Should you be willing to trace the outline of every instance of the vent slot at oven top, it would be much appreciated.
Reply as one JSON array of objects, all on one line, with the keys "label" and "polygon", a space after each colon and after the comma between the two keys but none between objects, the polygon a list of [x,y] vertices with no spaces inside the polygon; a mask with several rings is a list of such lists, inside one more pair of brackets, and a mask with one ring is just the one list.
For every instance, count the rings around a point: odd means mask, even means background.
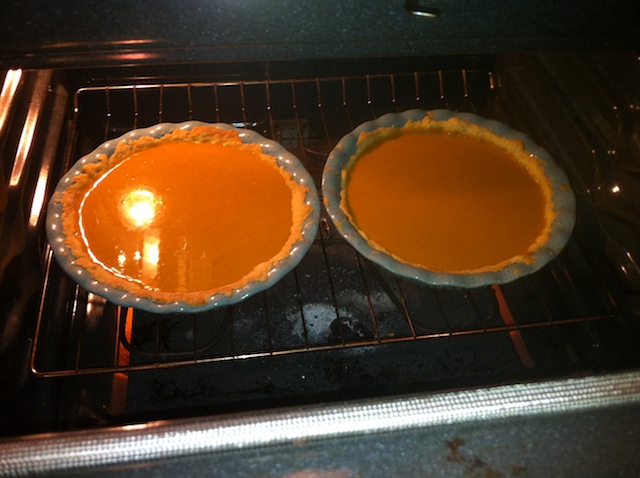
[{"label": "vent slot at oven top", "polygon": [[[77,286],[61,272],[49,252],[32,357],[32,370],[37,376],[50,377],[143,370],[307,352],[498,333],[509,338],[522,367],[535,368],[538,359],[526,337],[528,330],[607,320],[616,316],[618,305],[611,290],[580,243],[573,238],[560,256],[540,272],[507,285],[465,290],[430,287],[391,275],[355,252],[341,237],[324,213],[316,240],[301,264],[272,288],[236,305],[193,315],[157,315],[116,306]],[[447,108],[472,112],[510,122],[501,94],[500,77],[488,68],[456,68],[398,73],[249,81],[158,82],[144,79],[126,84],[84,86],[75,91],[72,132],[65,159],[67,167],[99,144],[133,129],[158,123],[192,120],[229,123],[252,129],[283,144],[299,157],[318,185],[325,158],[337,141],[360,123],[388,112],[417,108]]]}]

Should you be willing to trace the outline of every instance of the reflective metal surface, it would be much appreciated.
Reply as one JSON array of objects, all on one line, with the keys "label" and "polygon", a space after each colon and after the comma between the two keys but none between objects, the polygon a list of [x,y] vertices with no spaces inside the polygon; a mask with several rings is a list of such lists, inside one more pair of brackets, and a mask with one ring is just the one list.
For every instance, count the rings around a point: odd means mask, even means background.
[{"label": "reflective metal surface", "polygon": [[0,442],[0,473],[25,476],[39,473],[88,470],[115,465],[123,467],[140,463],[153,466],[155,462],[188,456],[209,455],[229,451],[298,443],[302,445],[315,440],[333,440],[343,437],[365,437],[370,434],[398,432],[479,421],[491,422],[516,417],[539,417],[583,411],[595,413],[601,408],[640,404],[640,375],[634,373],[602,377],[594,377],[459,391],[442,394],[410,396],[328,405],[321,405],[232,416],[169,422],[153,422],[110,429],[27,437],[17,442]]}]

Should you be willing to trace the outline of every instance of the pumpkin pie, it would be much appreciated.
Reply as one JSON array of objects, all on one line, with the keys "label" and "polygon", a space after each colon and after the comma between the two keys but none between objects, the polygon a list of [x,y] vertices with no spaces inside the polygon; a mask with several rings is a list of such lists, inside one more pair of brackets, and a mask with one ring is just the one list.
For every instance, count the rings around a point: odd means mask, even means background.
[{"label": "pumpkin pie", "polygon": [[372,247],[404,263],[438,273],[453,274],[474,274],[499,271],[512,264],[529,264],[534,261],[534,255],[549,239],[552,225],[557,213],[554,207],[552,185],[539,159],[525,150],[523,142],[502,137],[487,128],[455,117],[440,121],[426,115],[424,119],[408,121],[403,127],[392,126],[361,133],[357,141],[357,149],[342,171],[340,207],[349,220]]},{"label": "pumpkin pie", "polygon": [[244,143],[237,131],[210,126],[197,126],[190,129],[176,129],[162,137],[144,136],[128,141],[120,141],[112,155],[101,155],[97,161],[86,164],[56,200],[62,203],[64,246],[72,254],[75,265],[85,269],[95,281],[155,302],[166,303],[177,301],[196,306],[204,304],[215,294],[228,294],[254,281],[265,281],[275,263],[287,259],[302,235],[303,225],[314,209],[305,200],[310,187],[298,181],[270,155],[264,153],[258,143]]}]

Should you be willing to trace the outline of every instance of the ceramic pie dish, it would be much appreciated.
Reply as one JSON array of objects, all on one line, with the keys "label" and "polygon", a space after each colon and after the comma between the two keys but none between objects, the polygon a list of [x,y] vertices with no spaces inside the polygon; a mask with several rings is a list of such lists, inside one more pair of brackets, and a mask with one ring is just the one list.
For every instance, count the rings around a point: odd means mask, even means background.
[{"label": "ceramic pie dish", "polygon": [[164,123],[133,131],[103,144],[76,162],[59,182],[48,206],[46,226],[48,239],[59,264],[82,287],[116,304],[159,313],[197,312],[238,302],[273,285],[298,264],[314,240],[318,226],[320,205],[313,180],[297,158],[280,145],[251,130],[239,129],[226,124],[213,124],[191,121],[178,124]]},{"label": "ceramic pie dish", "polygon": [[548,152],[525,135],[499,122],[468,113],[459,113],[447,110],[410,110],[405,112],[385,115],[361,125],[341,139],[329,156],[323,172],[322,187],[324,204],[332,220],[345,239],[364,256],[392,272],[427,284],[468,288],[509,282],[538,270],[547,264],[561,252],[571,236],[575,222],[575,198],[567,177]]}]

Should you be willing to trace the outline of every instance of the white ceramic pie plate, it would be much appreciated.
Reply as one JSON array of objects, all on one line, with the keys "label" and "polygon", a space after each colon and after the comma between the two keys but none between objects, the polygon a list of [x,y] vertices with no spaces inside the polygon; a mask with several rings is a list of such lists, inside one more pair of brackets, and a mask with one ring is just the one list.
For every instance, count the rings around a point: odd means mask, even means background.
[{"label": "white ceramic pie plate", "polygon": [[[319,221],[320,205],[315,185],[310,175],[296,157],[279,144],[265,138],[252,130],[240,129],[223,123],[212,124],[194,121],[176,124],[164,123],[141,129],[134,130],[118,138],[105,142],[93,151],[76,162],[59,182],[48,206],[46,222],[47,236],[56,258],[63,269],[82,287],[118,305],[137,308],[159,313],[187,312],[198,312],[215,307],[233,304],[270,287],[296,266],[308,250],[316,235]],[[305,202],[311,207],[312,211],[302,225],[301,240],[294,244],[288,257],[274,264],[266,280],[250,282],[228,294],[213,294],[204,304],[196,306],[180,301],[168,302],[159,302],[138,296],[127,291],[114,288],[99,282],[84,268],[77,265],[71,250],[65,244],[65,233],[61,201],[57,200],[71,183],[72,178],[80,173],[85,165],[98,162],[100,156],[104,154],[111,156],[119,142],[134,140],[144,136],[161,137],[177,129],[189,130],[195,127],[204,125],[213,126],[224,129],[237,131],[244,143],[254,143],[259,145],[264,153],[273,156],[278,164],[291,174],[294,181],[307,187]]]},{"label": "white ceramic pie plate", "polygon": [[[539,270],[561,252],[571,236],[575,222],[575,198],[567,177],[548,152],[522,133],[513,130],[503,123],[487,119],[471,113],[460,113],[447,110],[410,110],[405,112],[388,114],[364,123],[342,138],[330,154],[323,171],[322,186],[324,204],[332,220],[340,232],[355,249],[369,259],[392,272],[427,284],[470,288],[494,284],[502,284]],[[557,216],[552,225],[549,240],[534,254],[532,263],[517,263],[510,265],[499,271],[463,274],[435,272],[403,262],[372,246],[360,233],[340,207],[342,184],[342,172],[357,149],[357,141],[361,133],[389,127],[402,127],[409,121],[419,121],[427,115],[438,121],[445,121],[455,116],[470,123],[482,126],[503,137],[522,141],[526,151],[537,157],[550,181],[553,192],[553,201]]]}]

